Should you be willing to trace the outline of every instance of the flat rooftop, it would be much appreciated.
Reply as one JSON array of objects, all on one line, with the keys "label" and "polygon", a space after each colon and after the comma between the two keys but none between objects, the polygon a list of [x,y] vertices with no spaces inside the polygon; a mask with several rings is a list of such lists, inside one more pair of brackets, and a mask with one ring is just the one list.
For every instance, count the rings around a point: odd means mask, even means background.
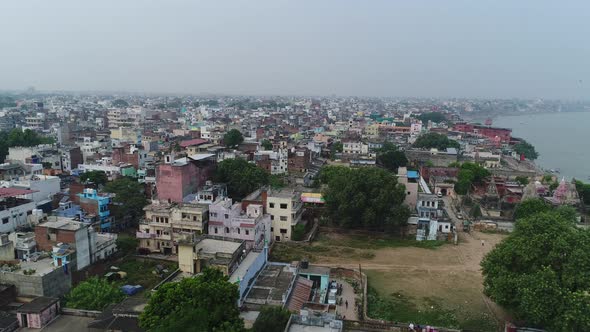
[{"label": "flat rooftop", "polygon": [[53,259],[49,258],[44,258],[34,262],[35,261],[25,262],[20,262],[21,269],[11,273],[18,273],[23,274],[23,271],[32,269],[36,271],[34,275],[38,276],[42,276],[51,272],[57,268],[57,267],[53,265]]},{"label": "flat rooftop", "polygon": [[236,242],[219,240],[206,238],[202,240],[195,245],[195,249],[198,250],[202,249],[205,253],[220,253],[218,252],[232,254],[239,249],[242,243]]},{"label": "flat rooftop", "polygon": [[286,301],[287,297],[283,298],[296,275],[290,270],[290,265],[274,264],[267,264],[256,279],[245,301],[247,303],[264,304],[273,301],[277,301],[281,302]]},{"label": "flat rooftop", "polygon": [[308,268],[300,268],[300,274],[304,274],[323,275],[330,275],[330,268],[326,267],[309,265]]},{"label": "flat rooftop", "polygon": [[261,253],[262,252],[258,252],[250,251],[246,257],[244,259],[239,265],[239,266],[230,277],[230,282],[234,283],[238,281],[238,280],[242,280],[245,274],[247,273],[248,269],[251,265]]},{"label": "flat rooftop", "polygon": [[35,227],[41,227],[58,229],[63,230],[75,231],[84,227],[87,227],[87,225],[81,222],[72,220],[72,219],[64,217],[57,217],[57,220],[55,219],[56,217],[49,217],[50,220],[41,224],[39,224]]}]

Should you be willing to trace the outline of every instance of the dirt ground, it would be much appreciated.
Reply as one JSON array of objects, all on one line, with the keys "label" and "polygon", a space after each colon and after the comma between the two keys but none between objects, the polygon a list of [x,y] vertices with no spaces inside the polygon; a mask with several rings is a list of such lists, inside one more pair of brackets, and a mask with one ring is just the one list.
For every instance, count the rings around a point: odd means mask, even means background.
[{"label": "dirt ground", "polygon": [[[500,326],[506,317],[503,311],[483,295],[482,277],[479,264],[486,253],[502,240],[505,235],[473,232],[469,233],[460,233],[458,245],[448,244],[436,249],[427,249],[412,247],[382,248],[371,250],[375,256],[369,259],[349,258],[345,255],[338,257],[317,257],[315,263],[356,269],[361,264],[363,271],[369,276],[369,284],[383,296],[388,296],[394,293],[400,293],[419,302],[423,299],[438,301],[446,309],[453,310],[466,328],[475,329],[481,326],[485,330],[492,330],[494,325]],[[329,238],[336,239],[345,246],[349,235],[329,234]]]}]

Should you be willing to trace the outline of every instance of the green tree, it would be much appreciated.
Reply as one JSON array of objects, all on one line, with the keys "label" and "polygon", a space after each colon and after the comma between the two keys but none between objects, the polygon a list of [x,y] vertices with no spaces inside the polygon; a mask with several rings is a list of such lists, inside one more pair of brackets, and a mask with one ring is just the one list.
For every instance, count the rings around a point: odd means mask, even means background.
[{"label": "green tree", "polygon": [[84,173],[83,172],[80,176],[80,180],[84,183],[86,183],[90,182],[99,185],[104,185],[108,182],[108,178],[106,173],[102,171],[89,171]]},{"label": "green tree", "polygon": [[266,306],[261,309],[260,313],[252,327],[253,332],[283,332],[290,317],[291,313],[286,309],[279,306]]},{"label": "green tree", "polygon": [[439,112],[427,112],[429,113],[425,113],[418,115],[420,116],[416,117],[424,123],[428,123],[428,121],[431,121],[435,123],[438,123],[447,121],[445,115]]},{"label": "green tree", "polygon": [[482,214],[481,208],[479,204],[476,204],[472,207],[471,212],[471,216],[475,219],[481,218]]},{"label": "green tree", "polygon": [[576,188],[578,192],[580,197],[583,201],[586,204],[590,204],[590,184],[586,184],[580,181],[576,181],[575,184],[576,184]]},{"label": "green tree", "polygon": [[266,139],[261,142],[261,147],[262,145],[263,149],[269,151],[267,150],[272,150],[273,148],[273,147],[272,143],[268,140],[267,141]]},{"label": "green tree", "polygon": [[241,200],[241,199],[262,186],[269,184],[269,174],[263,169],[241,158],[234,159],[227,159],[220,162],[217,167],[214,178],[216,182],[227,183],[228,195],[236,200]]},{"label": "green tree", "polygon": [[297,224],[293,229],[292,236],[292,240],[296,241],[300,241],[304,239],[305,231],[305,226],[302,224]]},{"label": "green tree", "polygon": [[439,150],[444,150],[448,148],[455,148],[459,149],[460,145],[457,141],[449,139],[446,135],[441,134],[437,133],[427,133],[419,136],[414,143],[413,146],[417,148],[423,148],[428,149],[435,148]]},{"label": "green tree", "polygon": [[539,156],[534,147],[534,146],[524,140],[520,140],[522,141],[516,144],[515,144],[513,148],[515,152],[517,152],[519,155],[522,154],[528,159],[533,160],[537,159]]},{"label": "green tree", "polygon": [[285,187],[286,186],[285,179],[283,176],[274,174],[276,175],[270,175],[269,178],[269,184],[271,188],[276,189],[280,189]]},{"label": "green tree", "polygon": [[541,212],[546,212],[551,210],[551,206],[546,203],[542,198],[536,198],[532,199],[527,199],[519,203],[516,207],[514,215],[516,221],[517,220],[528,217]]},{"label": "green tree", "polygon": [[231,130],[227,132],[224,136],[223,140],[226,146],[229,147],[235,147],[240,144],[244,141],[244,138],[242,134],[239,130],[235,129],[231,129]]},{"label": "green tree", "polygon": [[95,310],[102,311],[107,305],[117,303],[121,301],[125,298],[125,294],[121,291],[119,287],[103,278],[95,277],[91,277],[74,288],[71,291],[66,297],[66,306],[70,308],[89,310]]},{"label": "green tree", "polygon": [[391,171],[397,172],[398,168],[406,166],[408,164],[408,160],[404,152],[400,150],[392,143],[387,142],[383,144],[383,146],[377,153],[377,163],[382,166]]},{"label": "green tree", "polygon": [[127,107],[129,106],[129,103],[126,101],[122,99],[116,99],[112,102],[112,106],[115,107],[120,107],[118,108]]},{"label": "green tree", "polygon": [[[238,288],[236,284],[229,282],[229,277],[223,275],[222,271],[215,269],[205,269],[201,274],[192,278],[186,278],[178,282],[164,284],[156,292],[151,295],[147,306],[140,316],[140,325],[143,329],[161,331],[244,331],[243,322],[239,315],[237,304],[239,296]],[[199,318],[198,328],[193,328],[194,320],[188,318]]]},{"label": "green tree", "polygon": [[516,176],[515,180],[520,184],[524,186],[525,186],[530,183],[528,177],[524,176]]},{"label": "green tree", "polygon": [[555,211],[534,214],[519,220],[514,231],[491,251],[486,256],[481,264],[484,277],[484,293],[489,296],[496,302],[512,312],[515,317],[532,325],[544,328],[550,331],[590,331],[590,297],[587,292],[590,287],[590,258],[587,254],[590,250],[590,231],[576,228],[573,220],[567,218]]},{"label": "green tree", "polygon": [[7,132],[8,131],[0,132],[0,163],[4,162],[7,155],[10,147],[22,146],[25,147],[35,146],[41,144],[52,144],[55,142],[52,138],[39,135],[38,133],[29,129],[22,131],[19,129],[12,129],[14,130]]},{"label": "green tree", "polygon": [[489,176],[490,172],[480,165],[476,163],[466,162],[460,166],[457,178],[457,182],[454,187],[456,193],[463,195],[467,194],[471,188],[472,184],[481,184],[485,178]]},{"label": "green tree", "polygon": [[149,203],[146,198],[144,192],[144,187],[134,179],[126,177],[124,177],[111,182],[110,182],[105,186],[104,191],[115,194],[113,201],[113,206],[111,211],[115,218],[120,219],[130,218],[133,223],[137,222],[144,214],[143,208]]},{"label": "green tree", "polygon": [[342,227],[394,231],[406,223],[409,216],[409,209],[403,203],[405,196],[405,187],[397,183],[397,179],[395,175],[385,170],[377,168],[368,168],[352,169],[329,166],[324,169],[321,176],[328,186],[324,193],[326,204],[326,212],[332,223]]},{"label": "green tree", "polygon": [[124,233],[120,233],[117,238],[116,245],[118,250],[119,250],[125,254],[132,254],[136,252],[139,242],[137,238],[130,236]]},{"label": "green tree", "polygon": [[343,151],[343,143],[339,141],[338,142],[334,142],[330,147],[330,158],[335,160],[337,152],[338,153],[342,153]]}]

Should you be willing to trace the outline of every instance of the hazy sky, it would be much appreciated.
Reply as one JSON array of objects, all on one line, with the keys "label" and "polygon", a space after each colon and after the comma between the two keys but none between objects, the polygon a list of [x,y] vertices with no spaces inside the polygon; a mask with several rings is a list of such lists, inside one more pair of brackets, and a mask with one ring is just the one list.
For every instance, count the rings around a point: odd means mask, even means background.
[{"label": "hazy sky", "polygon": [[590,98],[590,0],[557,1],[527,0],[410,1],[406,0],[270,0],[266,1],[128,0],[63,1],[59,0],[2,0],[0,4],[0,89],[21,89],[32,85],[41,90],[84,90],[192,93],[344,95],[383,96]]}]

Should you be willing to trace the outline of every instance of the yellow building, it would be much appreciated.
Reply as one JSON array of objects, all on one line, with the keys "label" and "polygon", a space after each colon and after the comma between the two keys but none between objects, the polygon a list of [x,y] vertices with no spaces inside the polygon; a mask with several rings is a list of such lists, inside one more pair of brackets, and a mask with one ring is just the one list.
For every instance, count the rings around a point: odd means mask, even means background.
[{"label": "yellow building", "polygon": [[211,238],[197,237],[193,239],[183,240],[179,241],[178,250],[178,255],[179,269],[183,272],[193,274],[200,273],[204,268],[209,267],[220,269],[226,275],[231,275],[239,265],[240,257],[245,256],[245,242],[237,240],[220,240]]},{"label": "yellow building", "polygon": [[292,228],[299,223],[304,209],[300,197],[300,193],[294,191],[289,189],[284,189],[282,190],[269,190],[267,198],[267,212],[271,217],[271,231],[273,239],[277,241],[287,241],[291,239]]}]

